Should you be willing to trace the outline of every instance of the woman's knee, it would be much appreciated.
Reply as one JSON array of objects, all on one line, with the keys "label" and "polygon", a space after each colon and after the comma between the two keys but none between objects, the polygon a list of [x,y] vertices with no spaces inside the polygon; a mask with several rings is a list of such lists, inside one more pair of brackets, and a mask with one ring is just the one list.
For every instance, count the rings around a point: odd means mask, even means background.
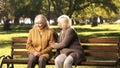
[{"label": "woman's knee", "polygon": [[59,59],[57,57],[55,60],[55,63],[58,63],[59,61]]},{"label": "woman's knee", "polygon": [[39,59],[38,63],[39,62],[47,62],[47,58],[43,56],[40,56]]},{"label": "woman's knee", "polygon": [[69,56],[65,59],[64,64],[64,65],[73,64],[73,57],[71,56]]},{"label": "woman's knee", "polygon": [[37,57],[31,54],[29,54],[29,61],[36,61],[37,58],[35,58]]},{"label": "woman's knee", "polygon": [[55,63],[63,63],[64,61],[63,62],[62,58],[56,58],[55,61]]},{"label": "woman's knee", "polygon": [[57,56],[55,60],[55,63],[63,63],[66,58],[66,55],[62,54],[58,56]]}]

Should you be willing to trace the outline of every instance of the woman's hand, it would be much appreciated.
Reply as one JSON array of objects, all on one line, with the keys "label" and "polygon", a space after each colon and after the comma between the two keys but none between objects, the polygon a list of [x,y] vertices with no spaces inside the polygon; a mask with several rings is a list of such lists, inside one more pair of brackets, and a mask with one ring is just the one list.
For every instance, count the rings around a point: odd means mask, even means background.
[{"label": "woman's hand", "polygon": [[40,56],[42,54],[39,52],[34,52],[34,56]]},{"label": "woman's hand", "polygon": [[49,44],[53,49],[55,45],[55,42],[49,42]]}]

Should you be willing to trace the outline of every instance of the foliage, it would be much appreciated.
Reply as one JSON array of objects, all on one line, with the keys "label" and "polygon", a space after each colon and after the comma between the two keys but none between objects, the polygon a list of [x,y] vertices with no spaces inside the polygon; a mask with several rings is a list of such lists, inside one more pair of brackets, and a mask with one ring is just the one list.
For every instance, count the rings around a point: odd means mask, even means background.
[{"label": "foliage", "polygon": [[119,4],[119,0],[4,0],[5,2],[5,9],[3,13],[2,11],[3,16],[7,17],[5,18],[11,18],[9,19],[15,18],[15,22],[17,20],[18,22],[18,20],[21,16],[24,17],[29,17],[33,19],[34,19],[35,15],[41,13],[45,15],[50,19],[51,18],[55,19],[59,16],[63,14],[65,14],[73,18],[74,19],[78,19],[78,20],[82,17],[84,16],[85,18],[90,17],[94,14],[97,14],[102,16],[106,18],[116,16],[114,15],[118,13],[118,12],[120,13],[118,10],[120,5]]},{"label": "foliage", "polygon": [[38,14],[41,8],[42,8],[41,4],[41,0],[10,0],[9,2],[11,5],[12,10],[13,9],[14,16],[19,18],[19,17],[23,16],[21,17],[29,17],[33,19],[34,18],[36,14]]},{"label": "foliage", "polygon": [[4,11],[5,8],[5,4],[3,0],[0,0],[0,14],[3,10]]}]

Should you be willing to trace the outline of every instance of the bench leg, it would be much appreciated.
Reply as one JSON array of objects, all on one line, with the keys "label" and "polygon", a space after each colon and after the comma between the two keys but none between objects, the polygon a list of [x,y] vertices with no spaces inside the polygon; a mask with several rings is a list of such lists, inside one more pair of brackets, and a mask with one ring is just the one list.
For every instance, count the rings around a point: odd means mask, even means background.
[{"label": "bench leg", "polygon": [[[11,67],[10,66],[10,64],[6,64],[7,66],[7,68],[13,68],[15,67],[13,66],[15,65],[11,64]],[[1,62],[0,68],[2,68],[3,64]]]},{"label": "bench leg", "polygon": [[114,67],[116,68],[120,68],[120,65],[119,64]]},{"label": "bench leg", "polygon": [[12,63],[10,68],[14,68],[14,65]]},{"label": "bench leg", "polygon": [[[3,64],[1,62],[0,68],[2,68]],[[10,68],[8,63],[7,65],[6,63],[7,67],[8,68]]]},{"label": "bench leg", "polygon": [[14,65],[12,64],[7,64],[7,68],[14,68]]},{"label": "bench leg", "polygon": [[10,66],[9,62],[7,65],[7,68],[11,68],[8,66]]},{"label": "bench leg", "polygon": [[1,62],[0,67],[1,68],[2,68],[2,64],[3,65]]},{"label": "bench leg", "polygon": [[1,55],[3,56],[0,56],[1,63],[0,64],[0,68],[2,68],[3,64],[3,61],[5,57],[5,55]]}]

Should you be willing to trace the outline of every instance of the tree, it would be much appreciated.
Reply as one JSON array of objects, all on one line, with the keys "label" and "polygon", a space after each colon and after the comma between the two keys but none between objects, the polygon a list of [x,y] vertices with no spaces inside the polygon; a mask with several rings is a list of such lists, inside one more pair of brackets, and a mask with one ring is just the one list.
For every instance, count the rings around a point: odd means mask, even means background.
[{"label": "tree", "polygon": [[0,0],[0,15],[1,13],[1,12],[5,10],[5,2],[2,0]]},{"label": "tree", "polygon": [[[61,15],[62,14],[66,14],[70,16],[70,17],[75,15],[73,15],[73,14],[77,15],[74,17],[78,17],[80,14],[82,18],[84,13],[85,15],[90,13],[92,16],[93,13],[91,9],[94,7],[94,9],[98,8],[99,6],[99,9],[105,10],[109,16],[111,12],[118,13],[118,9],[114,2],[113,1],[115,0],[51,0],[52,6],[53,4],[54,10],[52,11],[54,11],[57,17]],[[96,11],[94,12],[98,11],[100,10],[95,10]],[[94,5],[95,6],[92,5],[93,3]],[[102,13],[101,14],[102,16]]]},{"label": "tree", "polygon": [[75,10],[76,14],[78,14],[80,15],[76,17],[82,16],[85,15],[83,16],[90,17],[94,15],[94,14],[98,14],[99,15],[107,18],[113,15],[112,13],[117,14],[118,13],[118,9],[117,5],[113,2],[115,0],[108,0],[110,1],[106,0],[85,0],[87,1],[83,2],[83,7],[82,4],[78,5]]},{"label": "tree", "polygon": [[9,21],[10,19],[9,15],[11,14],[11,11],[9,7],[8,8],[9,5],[8,0],[0,0],[0,15],[1,17],[0,18],[3,19],[4,23],[3,31],[4,30],[11,30]]},{"label": "tree", "polygon": [[15,17],[15,22],[18,23],[18,21],[21,16],[24,17],[31,17],[29,18],[34,19],[35,15],[39,14],[40,12],[41,7],[42,9],[42,0],[10,0],[11,7],[13,10],[13,14]]},{"label": "tree", "polygon": [[114,14],[118,13],[118,8],[116,4],[118,0],[4,0],[6,4],[6,5],[5,11],[1,14],[5,14],[2,16],[5,16],[9,18],[15,18],[16,23],[18,23],[18,21],[21,16],[25,17],[29,17],[33,19],[34,19],[35,15],[39,14],[40,13],[41,13],[47,16],[49,20],[49,17],[54,17],[55,20],[58,16],[59,16],[63,14],[65,14],[71,17],[71,18],[78,19],[79,21],[80,17],[84,17],[84,16],[88,17],[92,16],[93,12],[92,13],[93,9],[91,8],[94,8],[94,12],[97,14],[105,15],[107,16],[111,16],[112,14],[110,13],[114,13]]}]

